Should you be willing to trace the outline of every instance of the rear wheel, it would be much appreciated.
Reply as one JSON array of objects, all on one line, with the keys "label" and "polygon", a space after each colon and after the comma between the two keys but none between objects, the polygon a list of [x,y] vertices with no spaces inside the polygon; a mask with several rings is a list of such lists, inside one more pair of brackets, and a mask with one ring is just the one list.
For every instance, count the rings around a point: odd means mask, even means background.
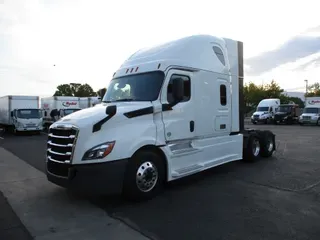
[{"label": "rear wheel", "polygon": [[165,179],[165,166],[162,158],[156,153],[150,150],[144,150],[136,153],[129,161],[126,171],[125,175],[123,192],[126,198],[136,201],[150,199],[156,196],[162,190]]},{"label": "rear wheel", "polygon": [[246,148],[244,150],[244,160],[249,162],[253,162],[257,160],[259,157],[261,148],[260,143],[259,136],[258,138],[257,134],[251,134],[249,137]]},{"label": "rear wheel", "polygon": [[266,158],[272,156],[273,153],[275,148],[275,144],[274,140],[273,135],[270,131],[264,131],[260,133],[260,137],[261,149],[260,156]]}]

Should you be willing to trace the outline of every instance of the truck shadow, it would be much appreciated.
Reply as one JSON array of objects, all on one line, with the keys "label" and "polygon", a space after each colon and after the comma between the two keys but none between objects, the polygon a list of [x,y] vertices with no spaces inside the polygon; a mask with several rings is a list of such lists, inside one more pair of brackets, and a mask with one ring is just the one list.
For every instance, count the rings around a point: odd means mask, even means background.
[{"label": "truck shadow", "polygon": [[[171,182],[166,183],[164,189],[162,193],[160,193],[159,197],[172,197],[182,191],[186,191],[189,189],[194,189],[198,185],[203,185],[210,184],[210,182],[220,181],[222,180],[226,181],[230,181],[237,180],[241,174],[241,170],[245,171],[249,169],[254,169],[256,164],[259,164],[259,162],[253,163],[242,161],[236,161],[225,164],[197,173],[185,177]],[[83,194],[75,193],[79,196],[87,198],[90,202],[106,210],[110,215],[118,208],[143,205],[144,203],[149,201],[153,201],[153,199],[141,202],[133,202],[126,200],[123,196],[119,195],[99,196],[91,196]],[[263,166],[267,164],[271,161],[276,160],[275,156],[268,159],[268,161],[261,159],[260,161]]]}]

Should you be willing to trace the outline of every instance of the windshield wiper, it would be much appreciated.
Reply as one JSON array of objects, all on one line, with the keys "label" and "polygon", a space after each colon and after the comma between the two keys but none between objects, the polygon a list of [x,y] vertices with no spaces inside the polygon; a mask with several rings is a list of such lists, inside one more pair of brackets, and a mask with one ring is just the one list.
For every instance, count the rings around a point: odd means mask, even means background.
[{"label": "windshield wiper", "polygon": [[102,101],[102,103],[111,103],[113,101]]}]

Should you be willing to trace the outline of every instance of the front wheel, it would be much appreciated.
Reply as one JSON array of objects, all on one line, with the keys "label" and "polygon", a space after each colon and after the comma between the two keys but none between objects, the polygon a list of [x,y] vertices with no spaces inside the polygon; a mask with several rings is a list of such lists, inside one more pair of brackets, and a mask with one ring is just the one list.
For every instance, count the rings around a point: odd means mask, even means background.
[{"label": "front wheel", "polygon": [[156,196],[162,190],[165,179],[165,166],[162,158],[156,153],[147,149],[146,151],[139,151],[129,160],[125,174],[123,192],[126,197],[131,200],[138,201],[143,200],[150,199]]},{"label": "front wheel", "polygon": [[13,134],[15,135],[19,135],[19,131],[14,127],[13,128]]}]

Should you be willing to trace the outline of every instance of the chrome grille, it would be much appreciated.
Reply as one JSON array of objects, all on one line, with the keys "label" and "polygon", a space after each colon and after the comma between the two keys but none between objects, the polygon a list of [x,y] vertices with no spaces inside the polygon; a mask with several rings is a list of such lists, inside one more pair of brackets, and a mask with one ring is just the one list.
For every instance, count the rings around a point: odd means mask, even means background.
[{"label": "chrome grille", "polygon": [[47,147],[47,157],[49,161],[52,161],[58,163],[71,163],[73,155],[74,148],[76,144],[77,136],[79,131],[77,127],[71,126],[64,126],[66,125],[59,126],[58,124],[58,127],[51,128],[49,129]]},{"label": "chrome grille", "polygon": [[311,118],[311,116],[303,116],[303,120],[310,120]]}]

